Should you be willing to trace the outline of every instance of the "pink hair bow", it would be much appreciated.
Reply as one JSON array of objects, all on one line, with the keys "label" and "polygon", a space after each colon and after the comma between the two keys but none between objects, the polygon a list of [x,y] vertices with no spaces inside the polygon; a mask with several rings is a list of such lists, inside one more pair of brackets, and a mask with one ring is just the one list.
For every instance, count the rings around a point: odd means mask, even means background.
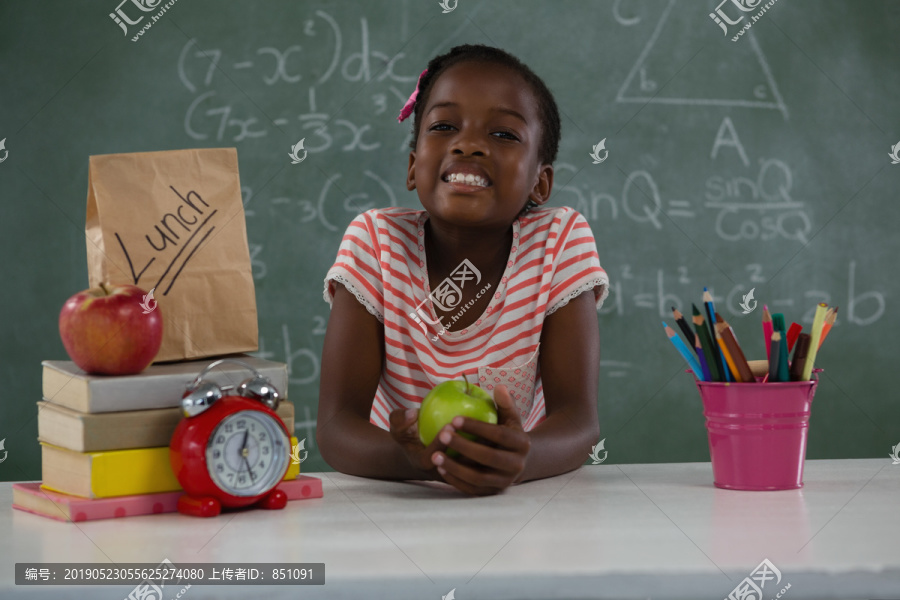
[{"label": "pink hair bow", "polygon": [[419,84],[422,78],[426,73],[428,69],[424,69],[417,80],[416,88],[402,108],[398,117],[398,122],[403,122],[413,112],[419,91]]}]

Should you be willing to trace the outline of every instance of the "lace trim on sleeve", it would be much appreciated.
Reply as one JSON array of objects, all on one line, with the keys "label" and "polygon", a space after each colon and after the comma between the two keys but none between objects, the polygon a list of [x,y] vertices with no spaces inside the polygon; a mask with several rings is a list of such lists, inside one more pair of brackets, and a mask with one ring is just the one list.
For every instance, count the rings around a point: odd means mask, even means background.
[{"label": "lace trim on sleeve", "polygon": [[381,322],[384,323],[384,317],[372,303],[361,293],[357,289],[353,283],[341,275],[337,274],[332,274],[325,282],[325,288],[323,294],[325,301],[332,306],[332,299],[329,294],[329,281],[335,281],[341,284],[356,297],[359,302],[374,316]]},{"label": "lace trim on sleeve", "polygon": [[568,304],[573,299],[586,291],[592,290],[599,285],[607,285],[608,281],[606,279],[598,278],[584,283],[561,300],[556,303],[546,314],[549,315],[553,313],[560,308]]}]

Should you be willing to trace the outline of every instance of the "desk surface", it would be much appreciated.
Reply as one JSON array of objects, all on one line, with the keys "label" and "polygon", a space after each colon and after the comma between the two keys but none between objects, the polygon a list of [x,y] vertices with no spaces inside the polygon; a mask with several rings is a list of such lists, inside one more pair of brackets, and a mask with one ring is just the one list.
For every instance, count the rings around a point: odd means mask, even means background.
[{"label": "desk surface", "polygon": [[[495,497],[466,497],[443,483],[370,480],[336,473],[307,473],[323,480],[324,498],[292,502],[283,511],[228,513],[208,521],[171,514],[76,523],[57,522],[11,509],[11,483],[0,483],[0,597],[122,599],[132,586],[98,587],[14,586],[15,562],[174,562],[309,562],[326,563],[326,586],[266,587],[264,595],[272,598],[439,599],[455,588],[455,599],[596,598],[724,598],[766,558],[783,574],[778,586],[768,581],[762,598],[769,600],[789,583],[785,598],[900,598],[900,466],[886,459],[806,461],[804,489],[778,492],[738,492],[714,488],[710,463],[584,466],[572,473],[516,486]],[[262,596],[263,589],[237,586],[194,586],[182,596],[186,599]]]}]

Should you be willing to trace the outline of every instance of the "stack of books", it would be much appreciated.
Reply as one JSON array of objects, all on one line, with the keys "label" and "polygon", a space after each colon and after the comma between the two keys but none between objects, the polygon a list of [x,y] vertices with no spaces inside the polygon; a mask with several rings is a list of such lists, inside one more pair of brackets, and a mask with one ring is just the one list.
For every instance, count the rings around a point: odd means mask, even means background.
[{"label": "stack of books", "polygon": [[[70,361],[43,361],[42,399],[38,404],[38,438],[42,448],[42,482],[13,485],[13,507],[56,519],[76,521],[175,511],[181,487],[169,463],[169,444],[176,427],[183,417],[180,402],[186,387],[213,359],[152,365],[138,375],[120,376],[89,375]],[[292,449],[298,446],[294,435],[294,407],[287,398],[287,365],[246,355],[231,356],[248,363],[280,391],[283,399],[276,411],[291,435]],[[293,459],[284,480],[279,486],[291,499],[322,497],[321,480],[300,476],[300,463]],[[238,384],[251,375],[247,370],[236,364],[225,363],[209,373],[207,379],[222,386]]]}]

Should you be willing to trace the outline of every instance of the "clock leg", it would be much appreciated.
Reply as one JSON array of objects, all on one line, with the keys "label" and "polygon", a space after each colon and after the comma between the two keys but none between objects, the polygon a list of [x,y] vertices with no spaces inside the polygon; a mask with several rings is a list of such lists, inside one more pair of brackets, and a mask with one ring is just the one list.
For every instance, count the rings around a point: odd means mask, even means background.
[{"label": "clock leg", "polygon": [[205,496],[193,497],[186,494],[180,497],[177,504],[177,509],[179,513],[190,516],[201,517],[213,517],[219,515],[221,511],[221,504],[218,499],[211,497],[203,497]]},{"label": "clock leg", "polygon": [[257,503],[257,507],[265,509],[281,509],[285,507],[287,502],[287,494],[281,490],[276,488],[260,500]]}]

